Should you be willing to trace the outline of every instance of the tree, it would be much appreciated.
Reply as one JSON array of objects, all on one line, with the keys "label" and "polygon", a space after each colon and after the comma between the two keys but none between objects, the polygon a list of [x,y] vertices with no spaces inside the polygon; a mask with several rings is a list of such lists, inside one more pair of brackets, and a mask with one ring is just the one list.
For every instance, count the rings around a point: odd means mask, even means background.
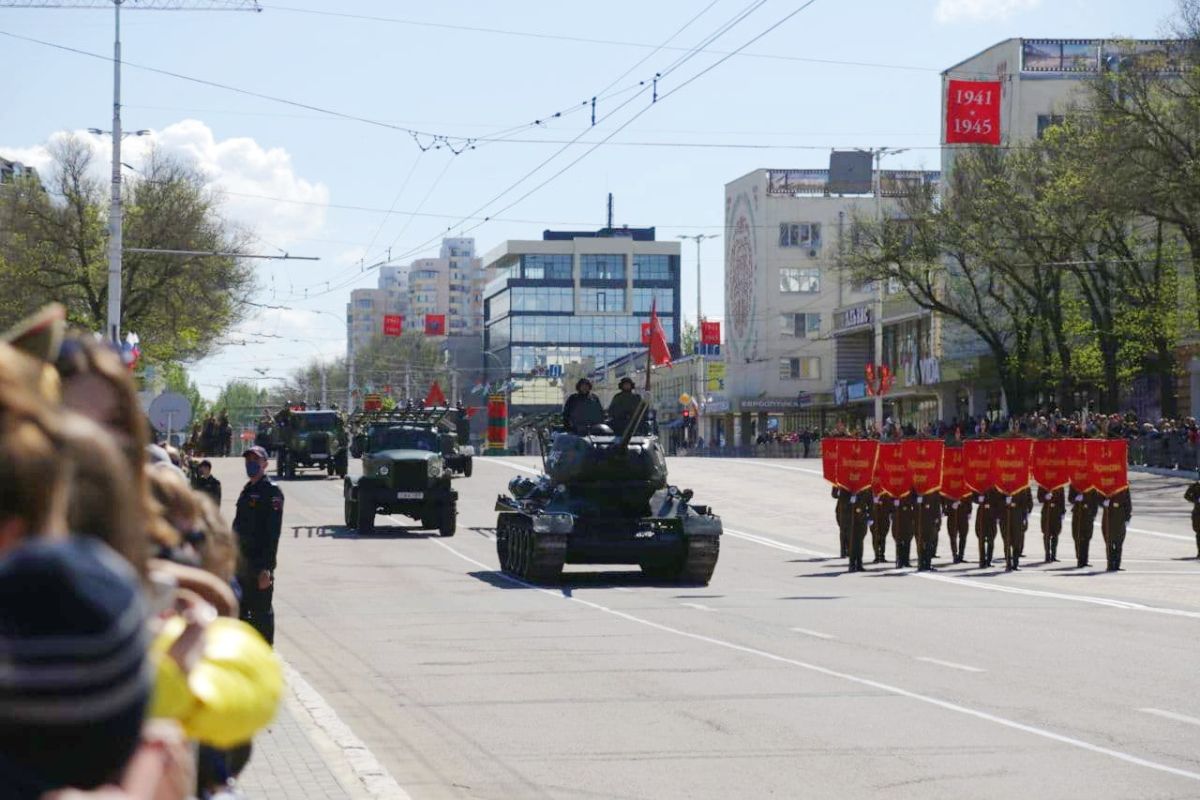
[{"label": "tree", "polygon": [[[159,362],[192,360],[210,353],[218,336],[244,317],[244,301],[253,287],[252,272],[243,260],[224,256],[181,256],[132,252],[140,248],[239,252],[250,237],[231,229],[217,215],[218,205],[202,174],[187,163],[152,150],[143,171],[126,183],[122,288],[122,328],[139,334],[146,357]],[[6,290],[0,308],[0,328],[54,299],[65,304],[72,323],[98,332],[106,327],[108,295],[107,281],[106,188],[93,174],[92,153],[79,139],[69,138],[52,145],[53,166],[48,175],[47,192],[27,182],[0,197],[0,289]],[[15,296],[8,287],[22,288]]]},{"label": "tree", "polygon": [[232,380],[225,385],[211,407],[220,410],[225,410],[235,431],[244,428],[253,426],[261,416],[263,408],[273,406],[269,392],[265,389],[254,386],[246,381]]},{"label": "tree", "polygon": [[167,391],[179,393],[189,400],[192,410],[192,421],[199,421],[214,409],[204,399],[195,383],[189,377],[184,367],[180,364],[172,362],[162,366]]},{"label": "tree", "polygon": [[682,323],[681,330],[681,357],[695,353],[699,338],[698,329],[696,323],[686,320]]}]

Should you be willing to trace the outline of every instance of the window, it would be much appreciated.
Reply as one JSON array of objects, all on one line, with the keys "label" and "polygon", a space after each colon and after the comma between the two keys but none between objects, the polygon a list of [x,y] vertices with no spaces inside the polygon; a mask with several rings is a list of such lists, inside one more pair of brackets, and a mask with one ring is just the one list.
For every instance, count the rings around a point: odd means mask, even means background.
[{"label": "window", "polygon": [[633,288],[633,312],[638,313],[650,313],[652,300],[656,300],[656,311],[659,315],[674,312],[674,289]]},{"label": "window", "polygon": [[669,280],[673,279],[672,257],[667,255],[633,254],[634,280]]},{"label": "window", "polygon": [[780,273],[780,291],[787,293],[820,293],[820,268],[781,268]]},{"label": "window", "polygon": [[586,254],[580,256],[581,276],[582,280],[625,280],[625,257],[621,254]]},{"label": "window", "polygon": [[355,301],[356,307],[360,309],[369,310],[373,308],[373,301],[369,298],[363,298]]},{"label": "window", "polygon": [[572,256],[561,254],[527,254],[521,256],[521,277],[528,279],[569,280],[573,279],[573,271]]},{"label": "window", "polygon": [[779,247],[796,247],[810,249],[819,249],[821,227],[820,223],[781,223],[779,229]]},{"label": "window", "polygon": [[1037,139],[1042,139],[1045,133],[1048,128],[1060,125],[1066,121],[1064,115],[1041,114],[1037,116],[1037,122],[1036,135]]},{"label": "window", "polygon": [[783,336],[802,338],[817,338],[820,331],[820,314],[814,313],[789,313],[781,315],[781,332]]},{"label": "window", "polygon": [[820,357],[794,357],[780,359],[780,380],[807,380],[820,378]]},{"label": "window", "polygon": [[601,289],[583,288],[580,292],[580,312],[609,312],[625,310],[625,289]]}]

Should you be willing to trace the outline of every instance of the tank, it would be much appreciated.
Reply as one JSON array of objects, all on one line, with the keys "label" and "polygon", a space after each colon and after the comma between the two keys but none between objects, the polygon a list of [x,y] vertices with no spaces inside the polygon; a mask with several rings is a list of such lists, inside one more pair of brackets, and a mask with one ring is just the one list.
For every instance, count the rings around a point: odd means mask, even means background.
[{"label": "tank", "polygon": [[657,437],[643,428],[642,435],[615,436],[602,425],[587,435],[557,432],[550,437],[543,474],[536,478],[520,476],[509,482],[509,494],[497,497],[497,555],[505,573],[535,583],[558,583],[565,564],[635,564],[650,578],[690,585],[707,585],[717,564],[722,523],[709,507],[693,503],[691,490],[682,490],[668,483],[665,455]]}]

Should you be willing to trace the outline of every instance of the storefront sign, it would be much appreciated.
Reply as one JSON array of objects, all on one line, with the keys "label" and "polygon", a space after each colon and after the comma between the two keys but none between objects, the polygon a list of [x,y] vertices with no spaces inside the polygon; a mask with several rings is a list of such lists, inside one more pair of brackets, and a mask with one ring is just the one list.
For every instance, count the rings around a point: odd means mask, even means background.
[{"label": "storefront sign", "polygon": [[706,364],[706,388],[708,392],[719,391],[724,391],[725,387],[726,373],[726,364],[723,362],[710,362]]},{"label": "storefront sign", "polygon": [[872,324],[872,311],[869,305],[864,304],[847,309],[839,315],[839,324],[838,329],[843,330]]},{"label": "storefront sign", "polygon": [[704,407],[705,412],[711,414],[726,413],[730,411],[732,406],[729,400],[725,399],[714,399],[707,400]]},{"label": "storefront sign", "polygon": [[739,400],[739,410],[744,411],[770,412],[793,411],[798,410],[802,407],[797,403],[796,398],[755,398]]}]

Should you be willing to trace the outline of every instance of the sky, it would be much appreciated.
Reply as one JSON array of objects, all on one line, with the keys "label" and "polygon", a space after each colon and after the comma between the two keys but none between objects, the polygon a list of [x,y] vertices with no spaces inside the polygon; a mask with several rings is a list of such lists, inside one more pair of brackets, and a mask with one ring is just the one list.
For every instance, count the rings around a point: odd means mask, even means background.
[{"label": "sky", "polygon": [[[722,317],[724,184],[758,168],[826,168],[831,148],[901,147],[908,151],[888,159],[888,168],[937,168],[940,71],[1008,37],[1154,37],[1162,34],[1175,0],[611,0],[603,4],[537,0],[442,3],[377,0],[261,0],[262,12],[138,10],[148,0],[127,0],[122,16],[124,128],[152,130],[148,137],[126,139],[123,160],[136,168],[150,144],[194,161],[222,197],[221,216],[254,234],[256,252],[320,258],[316,261],[256,261],[255,310],[230,338],[239,342],[188,368],[204,394],[212,399],[229,379],[285,375],[303,362],[345,354],[345,306],[352,288],[375,286],[377,273],[362,266],[435,255],[442,235],[473,235],[481,253],[508,239],[538,239],[545,228],[598,228],[604,224],[606,196],[614,194],[616,224],[657,227],[660,239],[716,233],[701,245],[703,315]],[[112,9],[29,9],[30,0],[0,0],[0,156],[39,166],[55,137],[112,125]],[[684,241],[682,289],[686,316],[695,316],[696,244]],[[101,171],[109,164],[109,140],[91,135]],[[240,5],[236,0],[177,0],[177,6]]]}]

